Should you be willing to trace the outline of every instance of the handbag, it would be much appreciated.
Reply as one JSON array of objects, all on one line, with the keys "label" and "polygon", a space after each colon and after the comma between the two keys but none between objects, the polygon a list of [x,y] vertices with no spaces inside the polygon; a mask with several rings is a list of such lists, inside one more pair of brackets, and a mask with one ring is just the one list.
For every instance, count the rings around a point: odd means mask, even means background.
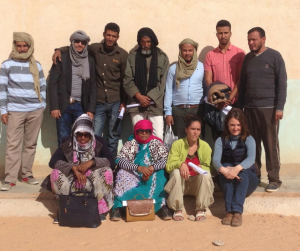
[{"label": "handbag", "polygon": [[92,186],[92,192],[83,191],[85,192],[71,192],[71,188],[73,184],[76,179],[71,182],[69,191],[69,195],[59,195],[59,226],[77,227],[96,228],[101,224],[101,219],[99,214],[97,197],[95,197],[94,190],[94,185],[88,176],[87,178]]},{"label": "handbag", "polygon": [[224,131],[224,122],[226,115],[226,114],[211,104],[205,103],[204,106],[204,114],[203,118],[206,123],[219,135],[220,134]]},{"label": "handbag", "polygon": [[169,151],[174,141],[178,140],[178,136],[175,136],[172,130],[171,126],[167,126],[165,131],[164,142],[168,150]]},{"label": "handbag", "polygon": [[[134,198],[133,200],[129,200],[127,201],[126,212],[126,220],[127,222],[140,221],[146,221],[155,220],[155,215],[153,199],[147,199],[141,194],[137,194]],[[140,195],[145,199],[140,200],[136,200],[136,196]]]}]

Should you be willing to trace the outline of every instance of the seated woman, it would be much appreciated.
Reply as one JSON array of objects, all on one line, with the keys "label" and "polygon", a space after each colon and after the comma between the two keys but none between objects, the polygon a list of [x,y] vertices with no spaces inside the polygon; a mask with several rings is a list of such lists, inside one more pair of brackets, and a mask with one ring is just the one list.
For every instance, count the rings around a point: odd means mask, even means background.
[{"label": "seated woman", "polygon": [[[72,187],[72,191],[91,191],[92,187],[86,177],[89,177],[93,183],[95,188],[95,197],[97,195],[99,214],[107,213],[113,205],[113,195],[112,191],[113,185],[113,175],[110,167],[114,166],[113,158],[103,138],[94,135],[93,122],[87,114],[82,114],[74,123],[72,130],[72,136],[58,148],[50,160],[49,165],[53,170],[51,174],[46,178],[41,186],[53,192],[57,195],[68,195],[71,182],[76,179]],[[101,221],[105,220],[104,215],[101,215]]]},{"label": "seated woman", "polygon": [[[207,143],[199,138],[201,133],[201,122],[199,116],[192,114],[188,114],[185,118],[185,129],[187,136],[186,138],[180,139],[174,142],[170,150],[166,167],[166,171],[170,174],[170,178],[165,188],[165,190],[169,195],[167,202],[170,209],[174,210],[173,220],[178,221],[183,221],[184,219],[182,212],[184,206],[183,201],[183,195],[191,195],[196,197],[195,221],[206,221],[205,211],[214,201],[213,195],[214,187],[210,172],[211,154],[211,148]],[[190,162],[198,166],[207,171],[206,175],[200,174],[188,165]]]},{"label": "seated woman", "polygon": [[255,142],[249,132],[245,117],[242,111],[234,107],[227,115],[224,122],[224,131],[221,137],[216,140],[215,144],[213,160],[213,164],[215,168],[220,174],[220,184],[224,195],[225,203],[225,207],[227,214],[222,220],[222,225],[241,226],[242,224],[242,220],[243,206],[246,196],[250,195],[258,187],[258,179],[255,170]]},{"label": "seated woman", "polygon": [[147,120],[141,120],[134,125],[134,135],[129,138],[130,141],[126,142],[119,153],[117,157],[116,163],[119,169],[117,173],[114,190],[114,205],[110,220],[117,221],[121,219],[120,209],[122,207],[122,201],[132,200],[137,194],[141,194],[147,199],[151,198],[155,199],[155,212],[162,208],[161,214],[163,219],[166,220],[171,219],[171,214],[166,206],[166,194],[164,190],[164,186],[167,180],[166,176],[165,167],[168,155],[168,151],[161,140],[152,134],[153,130],[152,123]]}]

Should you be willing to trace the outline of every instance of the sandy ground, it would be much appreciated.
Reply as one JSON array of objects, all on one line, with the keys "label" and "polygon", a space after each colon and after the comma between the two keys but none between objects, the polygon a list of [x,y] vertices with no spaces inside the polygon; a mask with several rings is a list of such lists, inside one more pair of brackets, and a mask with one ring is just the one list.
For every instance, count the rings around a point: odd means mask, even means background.
[{"label": "sandy ground", "polygon": [[[300,250],[300,217],[289,216],[249,214],[243,216],[243,226],[235,228],[221,225],[219,218],[214,216],[208,216],[206,222],[192,222],[187,219],[187,216],[183,222],[168,221],[164,223],[158,216],[154,222],[139,222],[127,223],[123,221],[117,222],[105,221],[98,229],[70,228],[62,227],[52,224],[52,217],[0,217],[0,250],[83,250],[171,250],[220,250],[224,251],[235,250],[262,250],[267,251],[296,250]],[[225,242],[225,245],[221,247],[214,246],[211,241],[219,239]]]}]

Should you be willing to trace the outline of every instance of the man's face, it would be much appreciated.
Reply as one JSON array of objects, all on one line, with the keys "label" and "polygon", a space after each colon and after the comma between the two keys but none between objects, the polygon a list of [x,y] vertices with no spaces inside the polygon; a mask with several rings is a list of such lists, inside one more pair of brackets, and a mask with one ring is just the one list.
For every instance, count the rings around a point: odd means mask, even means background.
[{"label": "man's face", "polygon": [[231,28],[227,26],[225,27],[217,27],[217,31],[216,35],[218,39],[220,44],[222,45],[226,45],[230,42],[230,38],[232,34],[230,29]]},{"label": "man's face", "polygon": [[251,32],[253,33],[248,34],[248,43],[250,51],[254,53],[260,53],[262,47],[264,46],[266,38],[264,37],[260,37],[260,33],[257,31]]},{"label": "man's face", "polygon": [[187,63],[191,62],[192,58],[193,60],[194,50],[194,46],[190,44],[182,44],[181,47],[181,52],[182,56]]},{"label": "man's face", "polygon": [[115,44],[119,38],[119,36],[118,32],[113,31],[109,30],[105,30],[107,31],[103,32],[103,36],[105,41],[105,44],[106,48],[112,48],[116,45]]},{"label": "man's face", "polygon": [[27,53],[28,49],[29,49],[29,45],[25,42],[18,42],[16,41],[15,43],[16,49],[19,54],[23,53]]},{"label": "man's face", "polygon": [[85,48],[87,43],[86,41],[74,40],[74,46],[77,52],[81,53],[84,49]]},{"label": "man's face", "polygon": [[140,44],[142,48],[142,50],[146,51],[150,51],[151,49],[151,39],[148,37],[142,37],[140,41]]}]

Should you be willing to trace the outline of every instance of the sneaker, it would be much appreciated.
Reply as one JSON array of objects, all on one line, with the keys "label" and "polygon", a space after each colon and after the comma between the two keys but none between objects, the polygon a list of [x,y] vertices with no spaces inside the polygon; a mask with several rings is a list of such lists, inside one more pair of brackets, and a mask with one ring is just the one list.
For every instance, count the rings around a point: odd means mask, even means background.
[{"label": "sneaker", "polygon": [[29,184],[34,185],[39,184],[38,180],[36,180],[33,176],[29,176],[25,178],[22,178],[22,181]]},{"label": "sneaker", "polygon": [[11,189],[12,187],[16,185],[16,184],[8,182],[6,182],[2,185],[1,190],[2,191],[7,191]]},{"label": "sneaker", "polygon": [[277,191],[280,186],[276,183],[270,183],[265,189],[266,192],[273,192]]},{"label": "sneaker", "polygon": [[101,222],[102,222],[106,221],[106,216],[104,214],[100,214],[100,216]]},{"label": "sneaker", "polygon": [[54,217],[53,224],[59,224],[59,221],[57,217],[55,219]]}]

